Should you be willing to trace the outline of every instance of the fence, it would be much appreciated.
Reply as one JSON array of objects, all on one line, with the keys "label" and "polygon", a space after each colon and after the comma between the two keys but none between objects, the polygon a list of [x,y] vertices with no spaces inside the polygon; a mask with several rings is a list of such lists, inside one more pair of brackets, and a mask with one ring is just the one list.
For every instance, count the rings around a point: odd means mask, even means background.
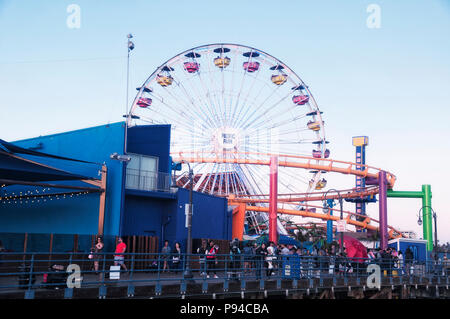
[{"label": "fence", "polygon": [[[408,277],[425,277],[442,279],[448,283],[450,272],[450,265],[432,261],[419,263],[401,264],[364,259],[354,260],[347,258],[331,256],[300,256],[292,255],[272,257],[269,261],[266,257],[251,255],[242,255],[218,254],[215,259],[208,259],[203,255],[194,254],[192,255],[182,254],[179,264],[174,263],[174,254],[144,253],[123,253],[125,267],[118,269],[110,268],[115,264],[114,253],[99,253],[89,260],[89,254],[83,253],[0,253],[0,293],[14,289],[23,289],[66,288],[68,280],[73,283],[79,282],[81,287],[99,287],[119,282],[148,285],[183,281],[187,279],[192,280],[267,280],[280,279],[284,280],[345,277],[367,278],[367,266],[374,263],[381,267],[381,276],[385,278]],[[80,273],[75,277],[73,272],[68,271],[68,266],[74,264],[80,266]],[[189,269],[192,274],[192,278],[185,273]],[[94,262],[98,262],[98,268],[94,270]],[[164,269],[165,261],[169,269]]]}]

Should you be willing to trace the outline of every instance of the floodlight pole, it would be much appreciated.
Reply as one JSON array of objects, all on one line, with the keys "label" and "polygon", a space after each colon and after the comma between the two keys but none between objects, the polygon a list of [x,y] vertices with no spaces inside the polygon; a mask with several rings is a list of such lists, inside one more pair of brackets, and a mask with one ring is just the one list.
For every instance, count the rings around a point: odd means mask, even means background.
[{"label": "floodlight pole", "polygon": [[128,38],[127,45],[127,74],[126,95],[126,106],[125,110],[126,120],[125,124],[124,145],[124,154],[126,154],[127,150],[127,131],[129,119],[128,109],[129,89],[129,69],[130,51],[134,49],[134,44],[129,39],[133,38],[132,34],[128,34],[127,37]]},{"label": "floodlight pole", "polygon": [[191,169],[189,162],[183,162],[188,165],[189,169],[189,180],[190,184],[189,199],[189,207],[187,219],[187,224],[188,232],[187,236],[186,257],[186,261],[185,265],[184,278],[193,278],[193,275],[190,268],[190,255],[192,252],[192,222],[193,200],[193,169]]}]

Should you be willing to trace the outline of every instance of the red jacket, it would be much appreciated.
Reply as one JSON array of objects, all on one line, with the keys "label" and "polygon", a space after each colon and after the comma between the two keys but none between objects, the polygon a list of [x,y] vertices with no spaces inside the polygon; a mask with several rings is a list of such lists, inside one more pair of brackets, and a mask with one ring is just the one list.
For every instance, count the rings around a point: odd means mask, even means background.
[{"label": "red jacket", "polygon": [[214,245],[213,247],[212,247],[208,249],[206,258],[209,259],[215,259],[216,257],[217,250]]}]

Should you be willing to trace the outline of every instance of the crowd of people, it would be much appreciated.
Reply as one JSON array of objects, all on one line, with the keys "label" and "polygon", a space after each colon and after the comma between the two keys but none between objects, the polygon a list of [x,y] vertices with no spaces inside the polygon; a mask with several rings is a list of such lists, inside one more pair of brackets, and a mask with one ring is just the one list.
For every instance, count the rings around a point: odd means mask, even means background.
[{"label": "crowd of people", "polygon": [[[219,262],[221,265],[221,271],[228,271],[233,277],[238,271],[242,275],[255,275],[257,279],[264,277],[270,277],[280,273],[284,263],[289,259],[294,262],[297,261],[299,266],[302,270],[302,276],[308,276],[331,271],[337,274],[343,274],[364,269],[363,262],[347,258],[345,251],[339,254],[334,246],[329,249],[312,247],[311,249],[301,248],[291,244],[276,244],[272,242],[264,243],[259,244],[255,242],[246,244],[240,249],[241,243],[236,239],[230,243],[229,250],[229,254],[218,254],[219,248],[217,244],[212,240],[208,242],[203,240],[201,246],[195,249],[194,253],[199,266],[197,270],[208,278],[212,277],[217,279],[217,273]],[[161,251],[162,269],[163,272],[175,272],[178,267],[178,258],[171,249],[168,241],[165,241],[164,245]]]},{"label": "crowd of people", "polygon": [[[282,274],[284,265],[287,261],[291,267],[297,267],[300,277],[310,277],[323,274],[342,275],[350,273],[366,274],[367,264],[378,264],[385,275],[409,275],[413,273],[414,265],[414,253],[409,247],[403,252],[390,247],[386,249],[368,249],[367,258],[347,257],[345,246],[342,252],[337,245],[319,248],[314,246],[308,248],[302,248],[292,244],[277,244],[273,242],[263,243],[249,242],[242,246],[238,239],[234,239],[225,250],[229,254],[219,254],[219,246],[212,240],[203,240],[200,246],[195,248],[191,260],[198,261],[198,266],[195,270],[207,278],[218,278],[218,271],[225,271],[235,277],[239,276],[254,275],[258,279]],[[158,259],[159,271],[178,273],[185,269],[185,257],[180,242],[175,242],[173,249],[167,239],[161,249]],[[119,265],[127,271],[123,255],[126,251],[126,244],[119,237],[114,256],[114,264]],[[94,269],[98,271],[98,253],[102,252],[104,245],[99,237],[90,254],[94,262]],[[442,263],[444,272],[448,275],[450,264],[445,253]]]}]

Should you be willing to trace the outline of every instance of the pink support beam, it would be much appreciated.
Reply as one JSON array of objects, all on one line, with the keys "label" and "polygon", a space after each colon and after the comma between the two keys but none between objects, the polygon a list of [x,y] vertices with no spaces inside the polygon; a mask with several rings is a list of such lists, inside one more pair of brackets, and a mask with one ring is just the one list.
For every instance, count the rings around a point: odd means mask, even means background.
[{"label": "pink support beam", "polygon": [[277,244],[278,235],[277,232],[277,211],[278,183],[278,157],[273,155],[270,159],[270,182],[269,205],[269,240]]},{"label": "pink support beam", "polygon": [[385,250],[388,246],[388,239],[389,239],[387,223],[387,180],[385,171],[380,171],[378,180],[379,186],[379,222],[380,244],[380,248]]}]

